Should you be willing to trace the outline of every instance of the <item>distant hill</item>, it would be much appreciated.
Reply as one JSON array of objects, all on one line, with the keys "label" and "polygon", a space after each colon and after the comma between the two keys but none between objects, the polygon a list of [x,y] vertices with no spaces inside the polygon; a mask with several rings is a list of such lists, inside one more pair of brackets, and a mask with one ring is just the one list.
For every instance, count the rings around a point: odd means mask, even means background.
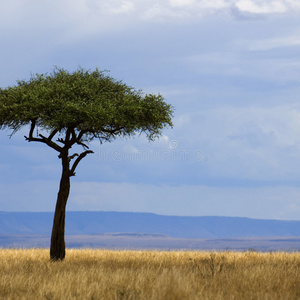
[{"label": "distant hill", "polygon": [[[233,217],[191,217],[165,216],[148,213],[106,212],[67,212],[66,219],[66,235],[91,235],[116,234],[120,235],[129,234],[137,236],[142,234],[167,236],[172,238],[191,239],[245,238],[280,237],[295,237],[300,236],[300,221],[265,220]],[[36,213],[18,212],[0,212],[0,235],[50,235],[52,227],[53,213],[41,212]]]}]

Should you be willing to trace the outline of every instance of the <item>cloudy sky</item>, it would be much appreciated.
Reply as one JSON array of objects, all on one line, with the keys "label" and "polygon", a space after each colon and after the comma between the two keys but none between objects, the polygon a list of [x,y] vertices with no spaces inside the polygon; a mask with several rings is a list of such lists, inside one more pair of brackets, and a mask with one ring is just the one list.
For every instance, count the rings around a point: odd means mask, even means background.
[{"label": "cloudy sky", "polygon": [[[160,140],[150,143],[142,136],[101,145],[96,141],[90,145],[95,154],[85,158],[78,167],[76,176],[72,180],[68,210],[89,210],[151,212],[159,214],[201,216],[234,216],[271,219],[300,220],[300,2],[295,0],[73,0],[12,0],[0,2],[0,35],[1,39],[0,62],[0,84],[2,88],[15,85],[17,79],[30,79],[30,74],[51,72],[55,65],[72,71],[78,68],[110,70],[111,76],[147,93],[160,93],[175,107],[174,128],[165,130]],[[43,145],[24,142],[29,128],[25,128],[9,139],[7,131],[0,131],[0,211],[54,211],[61,169],[57,153]]]}]

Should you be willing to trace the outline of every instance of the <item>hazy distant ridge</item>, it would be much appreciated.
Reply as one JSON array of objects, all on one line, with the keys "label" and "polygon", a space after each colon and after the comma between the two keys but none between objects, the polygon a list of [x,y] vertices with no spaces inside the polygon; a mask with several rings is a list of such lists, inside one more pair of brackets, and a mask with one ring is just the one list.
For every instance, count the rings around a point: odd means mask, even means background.
[{"label": "hazy distant ridge", "polygon": [[[300,236],[300,221],[261,220],[257,219],[230,217],[189,217],[165,216],[148,213],[101,212],[67,212],[66,221],[66,235],[96,235],[108,233],[126,233],[161,234],[176,238],[196,238],[200,239],[223,238],[258,237],[281,237]],[[51,233],[53,213],[0,212],[0,235],[16,235],[20,234],[33,235],[48,235]]]}]

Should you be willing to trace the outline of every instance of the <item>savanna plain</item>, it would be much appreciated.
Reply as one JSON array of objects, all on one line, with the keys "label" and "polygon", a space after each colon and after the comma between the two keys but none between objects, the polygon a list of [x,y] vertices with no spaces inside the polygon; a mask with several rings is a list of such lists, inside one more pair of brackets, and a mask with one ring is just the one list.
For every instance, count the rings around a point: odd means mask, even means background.
[{"label": "savanna plain", "polygon": [[150,251],[126,251],[94,250],[86,249],[82,250],[70,249],[66,251],[66,260],[59,262],[50,262],[48,249],[0,249],[0,299],[149,299],[158,300],[181,299],[300,299],[300,253],[275,252],[261,253],[252,251],[240,252]]}]

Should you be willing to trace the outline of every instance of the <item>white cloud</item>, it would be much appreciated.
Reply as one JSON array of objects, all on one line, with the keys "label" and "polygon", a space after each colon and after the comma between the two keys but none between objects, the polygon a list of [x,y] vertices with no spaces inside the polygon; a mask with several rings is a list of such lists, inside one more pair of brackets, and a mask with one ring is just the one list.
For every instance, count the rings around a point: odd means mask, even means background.
[{"label": "white cloud", "polygon": [[165,0],[161,1],[139,0],[104,0],[100,1],[92,0],[69,0],[61,1],[57,0],[47,1],[41,1],[29,0],[25,1],[18,0],[2,1],[0,5],[0,20],[2,26],[6,31],[10,29],[29,28],[36,30],[40,29],[59,28],[63,27],[68,28],[70,35],[71,31],[83,34],[89,32],[104,32],[116,28],[122,28],[130,24],[136,24],[143,21],[151,22],[177,20],[193,21],[197,20],[200,16],[222,12],[226,15],[231,8],[234,7],[243,13],[258,14],[283,14],[289,12],[294,12],[300,9],[300,4],[293,0],[270,1],[238,0],[218,0],[214,1],[204,0],[200,1],[192,0]]},{"label": "white cloud", "polygon": [[[117,5],[116,5],[109,7],[108,11],[109,11],[113,14],[126,14],[134,11],[135,9],[135,4],[133,2],[129,1],[120,1],[122,2]],[[109,2],[110,4],[112,3],[110,2]]]},{"label": "white cloud", "polygon": [[[177,132],[180,144],[184,144],[186,148],[199,149],[209,158],[206,163],[208,168],[206,176],[211,176],[217,178],[231,178],[247,180],[260,180],[264,181],[281,180],[296,180],[298,176],[300,164],[300,109],[295,107],[282,105],[277,107],[260,107],[256,106],[238,107],[231,106],[208,109],[188,114],[180,118],[186,121]],[[183,134],[189,129],[188,138]]]},{"label": "white cloud", "polygon": [[86,0],[88,1],[81,2],[80,5],[84,5],[85,6],[85,10],[87,9],[90,16],[90,17],[94,17],[96,15],[100,16],[111,15],[119,15],[131,13],[135,11],[136,6],[134,2],[135,1],[125,0],[116,0],[104,1],[90,0]]},{"label": "white cloud", "polygon": [[163,5],[159,3],[152,3],[154,4],[149,7],[146,8],[148,9],[142,10],[141,16],[142,20],[150,22],[163,22],[168,21],[174,19],[180,19],[188,17],[189,16],[185,14],[188,13],[184,10],[180,10],[178,11],[174,10],[167,6]]},{"label": "white cloud", "polygon": [[196,0],[169,0],[169,2],[172,8],[173,7],[182,7],[194,4]]},{"label": "white cloud", "polygon": [[287,7],[284,2],[285,1],[262,1],[244,0],[240,0],[235,3],[235,6],[242,12],[244,12],[256,14],[266,14],[279,13],[283,13],[287,12]]},{"label": "white cloud", "polygon": [[212,8],[216,10],[220,10],[226,8],[227,8],[235,1],[233,0],[217,0],[215,1],[206,0],[202,1],[199,1],[198,3],[198,7],[201,8]]},{"label": "white cloud", "polygon": [[299,0],[285,0],[285,2],[291,10],[300,10],[300,4]]}]

